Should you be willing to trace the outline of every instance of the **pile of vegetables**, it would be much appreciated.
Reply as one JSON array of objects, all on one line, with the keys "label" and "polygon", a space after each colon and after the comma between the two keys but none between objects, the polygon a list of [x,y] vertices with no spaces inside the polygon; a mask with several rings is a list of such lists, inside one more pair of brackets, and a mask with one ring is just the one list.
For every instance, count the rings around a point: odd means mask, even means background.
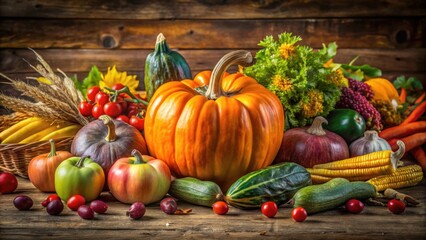
[{"label": "pile of vegetables", "polygon": [[[332,62],[338,47],[334,42],[317,51],[309,47],[296,44],[302,39],[289,33],[281,33],[276,41],[271,35],[260,41],[255,64],[250,53],[242,50],[227,53],[213,69],[200,72],[192,78],[190,68],[183,56],[169,48],[162,33],[158,36],[154,52],[148,55],[145,64],[145,82],[147,97],[143,98],[135,92],[140,82],[125,72],[118,72],[115,65],[104,75],[94,66],[85,80],[74,82],[86,98],[78,107],[82,116],[91,121],[75,134],[70,152],[56,151],[52,140],[50,152],[33,158],[28,169],[30,180],[42,192],[57,192],[42,202],[50,215],[60,215],[64,208],[62,201],[66,201],[69,209],[75,211],[84,219],[94,219],[96,214],[106,213],[108,205],[96,199],[107,188],[118,201],[131,205],[126,215],[134,219],[144,217],[146,205],[158,202],[162,211],[167,214],[187,214],[191,211],[179,209],[175,198],[194,204],[212,208],[217,215],[227,214],[229,206],[245,209],[260,209],[267,218],[275,217],[281,204],[292,203],[294,208],[292,214],[294,221],[304,221],[308,215],[344,206],[351,213],[361,213],[366,199],[375,198],[382,192],[389,198],[400,198],[401,194],[389,191],[419,184],[426,172],[426,123],[424,116],[426,109],[425,95],[417,79],[400,77],[394,83],[381,77],[381,71],[367,65],[340,64]],[[1,193],[12,193],[18,185],[13,176],[0,174]],[[18,196],[13,203],[20,210],[31,209],[33,202],[28,196]],[[401,213],[408,202],[389,200],[389,208],[396,213]],[[409,155],[418,162],[405,167],[402,160]],[[228,68],[235,64],[243,67],[241,72],[227,73]],[[138,117],[138,122],[132,123],[132,117]],[[1,181],[8,182],[6,188]]]}]

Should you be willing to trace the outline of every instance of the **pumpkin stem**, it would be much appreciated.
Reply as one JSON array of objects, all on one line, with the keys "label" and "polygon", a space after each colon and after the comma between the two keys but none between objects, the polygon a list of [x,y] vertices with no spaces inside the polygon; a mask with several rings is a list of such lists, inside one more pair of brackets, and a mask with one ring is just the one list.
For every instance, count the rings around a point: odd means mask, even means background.
[{"label": "pumpkin stem", "polygon": [[107,126],[108,132],[105,138],[106,141],[111,142],[115,141],[117,138],[117,136],[115,130],[115,125],[112,119],[107,115],[103,115],[98,118],[103,121],[103,123]]},{"label": "pumpkin stem", "polygon": [[373,141],[377,139],[378,138],[378,134],[377,131],[371,130],[369,130],[364,133],[364,137],[366,140]]},{"label": "pumpkin stem", "polygon": [[52,157],[57,155],[56,152],[55,143],[53,139],[50,139],[49,142],[51,147],[50,154],[49,152],[48,157]]},{"label": "pumpkin stem", "polygon": [[84,159],[91,157],[89,156],[82,156],[77,162],[75,166],[78,168],[81,168],[83,165]]},{"label": "pumpkin stem", "polygon": [[326,133],[323,128],[322,125],[323,123],[328,124],[328,122],[325,118],[321,116],[317,116],[313,121],[312,125],[307,129],[307,132],[310,134],[320,136],[326,135]]},{"label": "pumpkin stem", "polygon": [[162,33],[159,33],[156,40],[155,48],[155,52],[169,52],[171,51],[166,41],[166,39]]},{"label": "pumpkin stem", "polygon": [[147,162],[144,160],[142,155],[138,150],[134,149],[135,150],[132,150],[131,154],[135,159],[134,165],[135,164],[143,164]]},{"label": "pumpkin stem", "polygon": [[405,145],[403,141],[399,140],[397,141],[398,149],[398,150],[394,152],[391,153],[391,161],[393,168],[393,169],[397,169],[397,168],[402,162],[400,160],[403,156],[405,153]]},{"label": "pumpkin stem", "polygon": [[210,82],[205,96],[209,99],[216,99],[225,94],[221,86],[223,76],[226,71],[230,66],[234,64],[238,64],[243,66],[247,66],[251,64],[253,59],[251,53],[247,51],[243,50],[236,50],[238,51],[233,51],[225,55],[220,59],[216,65],[213,70],[210,78]]}]

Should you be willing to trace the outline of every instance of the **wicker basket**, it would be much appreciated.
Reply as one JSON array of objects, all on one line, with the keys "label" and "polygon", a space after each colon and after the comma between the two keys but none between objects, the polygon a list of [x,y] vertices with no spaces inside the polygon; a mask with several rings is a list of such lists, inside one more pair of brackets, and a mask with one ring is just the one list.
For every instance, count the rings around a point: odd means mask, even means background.
[{"label": "wicker basket", "polygon": [[[51,147],[49,141],[42,141],[26,144],[0,144],[0,171],[4,171],[12,173],[22,177],[28,177],[28,165],[32,158],[41,154],[49,153]],[[28,117],[24,114],[20,113],[13,113],[9,115],[0,115],[0,132],[12,125]],[[55,139],[55,147],[57,151],[70,151],[70,149],[73,138],[63,138],[61,139]]]},{"label": "wicker basket", "polygon": [[[45,141],[41,142],[37,142],[26,144],[0,144],[0,170],[12,173],[22,177],[28,178],[28,165],[32,158],[41,154],[49,153],[51,147],[49,141]],[[64,138],[55,140],[55,147],[57,151],[70,151],[70,149],[73,138]]]}]

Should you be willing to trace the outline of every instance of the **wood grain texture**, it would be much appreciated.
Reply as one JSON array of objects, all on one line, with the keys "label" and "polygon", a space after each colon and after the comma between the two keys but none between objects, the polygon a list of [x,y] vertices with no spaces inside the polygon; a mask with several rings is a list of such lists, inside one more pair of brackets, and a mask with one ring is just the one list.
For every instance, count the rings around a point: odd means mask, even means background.
[{"label": "wood grain texture", "polygon": [[[222,238],[267,239],[298,239],[302,236],[307,239],[402,239],[420,239],[426,235],[426,192],[425,183],[416,187],[404,189],[403,192],[418,198],[422,203],[416,207],[408,207],[403,215],[393,215],[385,207],[367,206],[361,214],[356,215],[345,212],[342,208],[309,216],[304,223],[296,223],[291,218],[291,207],[280,208],[276,217],[270,219],[262,216],[259,210],[241,210],[231,207],[227,215],[220,216],[214,214],[210,208],[196,206],[181,202],[178,203],[179,208],[192,208],[192,213],[188,215],[166,215],[159,208],[158,203],[148,206],[145,216],[139,220],[130,220],[125,214],[129,206],[118,202],[108,193],[102,193],[101,198],[110,205],[106,215],[96,215],[96,220],[84,220],[66,207],[60,216],[50,216],[40,204],[48,195],[35,189],[27,179],[19,178],[19,185],[17,191],[12,194],[2,195],[0,199],[0,230],[2,239],[87,239],[96,237],[119,239],[133,239],[146,236],[150,239],[218,239]],[[13,207],[12,200],[19,194],[26,194],[33,199],[34,205],[31,211],[19,211]]]},{"label": "wood grain texture", "polygon": [[122,19],[236,19],[249,18],[253,19],[278,18],[304,18],[357,17],[422,16],[426,16],[426,6],[423,0],[402,1],[398,0],[379,0],[375,1],[365,0],[352,1],[334,0],[248,0],[177,0],[169,1],[163,0],[157,1],[145,0],[137,1],[131,0],[109,1],[96,0],[74,1],[52,0],[28,0],[24,1],[6,0],[0,0],[0,15],[7,17],[66,18]]},{"label": "wood grain texture", "polygon": [[7,18],[0,21],[0,48],[63,48],[100,49],[104,48],[127,49],[153,49],[156,37],[161,31],[165,36],[171,48],[181,49],[257,49],[259,41],[270,35],[276,36],[281,33],[286,31],[302,37],[301,44],[305,44],[315,48],[321,47],[323,43],[336,42],[342,48],[382,48],[386,49],[417,48],[426,48],[426,18],[409,18],[368,18],[356,19],[352,18],[336,19],[291,19],[269,20],[248,19],[232,20],[123,20],[53,19],[13,19]]}]

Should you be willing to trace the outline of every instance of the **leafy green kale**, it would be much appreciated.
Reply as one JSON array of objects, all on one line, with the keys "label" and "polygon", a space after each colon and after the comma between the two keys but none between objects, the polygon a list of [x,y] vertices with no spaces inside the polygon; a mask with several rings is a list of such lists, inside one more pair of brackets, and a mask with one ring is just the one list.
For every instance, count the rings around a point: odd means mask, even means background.
[{"label": "leafy green kale", "polygon": [[102,79],[102,75],[98,68],[94,65],[91,69],[86,78],[82,81],[80,81],[75,77],[72,78],[77,89],[80,90],[84,97],[85,95],[86,97],[87,89],[88,89],[93,86],[97,86],[99,85],[99,81]]}]

